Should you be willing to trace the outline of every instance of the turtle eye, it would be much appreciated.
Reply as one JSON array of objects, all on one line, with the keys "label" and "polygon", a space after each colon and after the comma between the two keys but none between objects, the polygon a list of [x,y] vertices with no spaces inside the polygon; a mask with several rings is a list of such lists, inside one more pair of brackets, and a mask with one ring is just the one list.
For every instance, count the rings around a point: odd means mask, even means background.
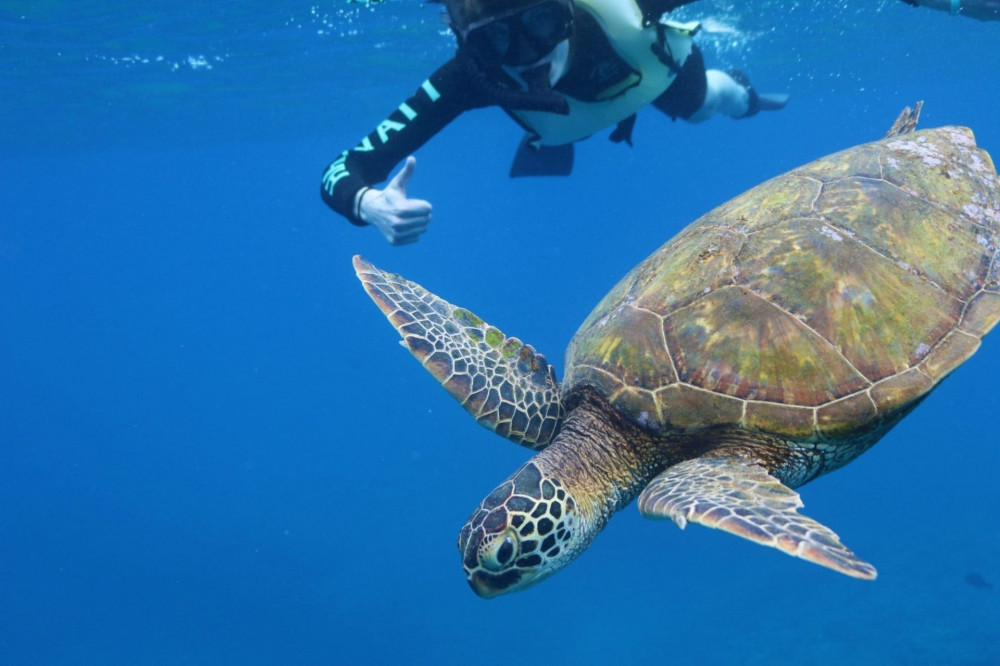
[{"label": "turtle eye", "polygon": [[489,571],[498,572],[506,568],[513,560],[516,554],[518,543],[516,534],[512,530],[508,530],[496,538],[488,542],[483,543],[480,555],[480,564]]}]

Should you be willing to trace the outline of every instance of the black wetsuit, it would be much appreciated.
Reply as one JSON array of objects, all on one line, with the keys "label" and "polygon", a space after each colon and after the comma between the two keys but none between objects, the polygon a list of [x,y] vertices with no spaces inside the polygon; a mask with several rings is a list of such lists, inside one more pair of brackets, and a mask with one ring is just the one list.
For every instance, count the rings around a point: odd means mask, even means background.
[{"label": "black wetsuit", "polygon": [[[465,111],[496,104],[472,84],[468,69],[460,58],[454,57],[434,72],[409,99],[399,107],[357,146],[345,152],[324,170],[320,194],[329,207],[356,225],[365,225],[357,216],[353,201],[360,188],[386,180],[395,166]],[[572,52],[578,54],[566,74],[555,86],[555,91],[585,101],[606,85],[597,74],[607,69],[606,64],[612,60],[623,62],[612,53],[610,42],[591,17],[581,13],[575,22]],[[688,118],[703,105],[707,88],[703,59],[698,48],[692,44],[692,51],[669,88],[651,104],[673,118]],[[653,14],[666,4],[668,9],[684,3],[659,0],[647,0],[638,4],[657,4],[647,11]]]}]

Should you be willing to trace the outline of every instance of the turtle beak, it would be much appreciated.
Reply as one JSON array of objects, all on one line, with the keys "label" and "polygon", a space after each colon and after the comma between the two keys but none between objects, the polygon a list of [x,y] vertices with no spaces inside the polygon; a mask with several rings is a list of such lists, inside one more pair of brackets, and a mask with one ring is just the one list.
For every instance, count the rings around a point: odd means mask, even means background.
[{"label": "turtle beak", "polygon": [[515,569],[512,569],[498,575],[479,570],[467,577],[470,586],[478,596],[489,599],[500,595],[506,592],[510,588],[516,586],[522,577],[520,572]]},{"label": "turtle beak", "polygon": [[483,598],[491,598],[498,595],[499,593],[491,588],[480,571],[476,573],[469,577],[468,580],[470,586],[477,595]]},{"label": "turtle beak", "polygon": [[498,574],[484,570],[481,566],[478,557],[479,544],[482,539],[481,528],[473,534],[469,534],[464,529],[459,540],[459,548],[462,555],[463,565],[469,585],[478,596],[485,598],[491,598],[502,594],[520,581],[522,574],[514,568]]}]

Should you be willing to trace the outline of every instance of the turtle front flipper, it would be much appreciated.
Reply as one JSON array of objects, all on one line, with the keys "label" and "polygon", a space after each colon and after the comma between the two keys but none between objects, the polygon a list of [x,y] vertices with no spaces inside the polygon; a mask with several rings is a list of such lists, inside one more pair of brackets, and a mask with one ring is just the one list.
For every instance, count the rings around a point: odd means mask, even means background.
[{"label": "turtle front flipper", "polygon": [[803,504],[798,494],[771,475],[762,467],[734,457],[704,457],[685,461],[669,468],[652,480],[641,493],[638,501],[640,513],[649,518],[670,518],[682,528],[690,521],[717,528],[823,566],[853,577],[873,580],[876,576],[875,568],[841,544],[837,535],[827,527],[797,512]]},{"label": "turtle front flipper", "polygon": [[508,337],[469,311],[452,305],[418,285],[397,275],[382,271],[360,256],[355,256],[353,262],[355,270],[365,289],[403,338],[402,343],[471,415],[482,425],[515,442],[535,450],[544,448],[556,434],[565,416],[554,371],[542,355],[516,338]]}]

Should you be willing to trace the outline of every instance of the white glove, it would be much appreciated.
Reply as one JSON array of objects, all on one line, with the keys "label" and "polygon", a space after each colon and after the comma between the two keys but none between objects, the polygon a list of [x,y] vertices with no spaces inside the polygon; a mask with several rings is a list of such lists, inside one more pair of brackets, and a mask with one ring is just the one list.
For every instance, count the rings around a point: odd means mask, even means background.
[{"label": "white glove", "polygon": [[402,168],[383,190],[369,188],[360,190],[358,194],[357,208],[360,220],[376,227],[391,245],[402,245],[416,242],[420,234],[426,230],[430,220],[432,205],[424,200],[407,198],[406,187],[415,170],[416,158],[410,155],[406,160]]}]

